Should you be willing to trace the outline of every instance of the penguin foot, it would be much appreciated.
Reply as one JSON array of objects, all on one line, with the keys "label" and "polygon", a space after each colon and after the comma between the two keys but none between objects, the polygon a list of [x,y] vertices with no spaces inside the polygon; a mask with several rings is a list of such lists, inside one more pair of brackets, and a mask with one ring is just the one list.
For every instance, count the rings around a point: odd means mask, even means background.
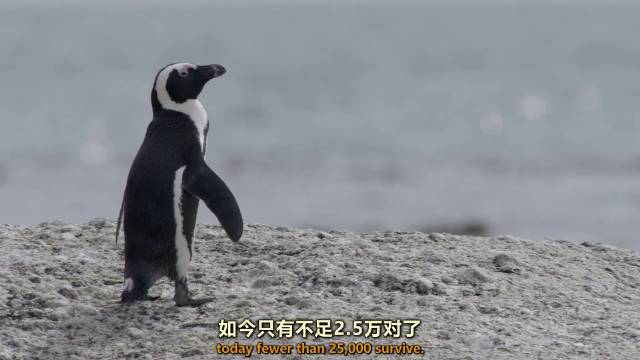
[{"label": "penguin foot", "polygon": [[189,297],[185,299],[176,299],[176,306],[180,307],[185,306],[199,306],[206,303],[213,301],[213,297],[193,298]]},{"label": "penguin foot", "polygon": [[130,303],[142,301],[155,301],[161,298],[159,297],[161,296],[157,296],[141,295],[143,296],[127,293],[126,292],[122,294],[120,302],[123,303]]},{"label": "penguin foot", "polygon": [[186,278],[175,282],[175,294],[174,299],[176,303],[176,306],[197,306],[213,301],[213,297],[195,298],[195,299],[191,297],[189,292]]}]

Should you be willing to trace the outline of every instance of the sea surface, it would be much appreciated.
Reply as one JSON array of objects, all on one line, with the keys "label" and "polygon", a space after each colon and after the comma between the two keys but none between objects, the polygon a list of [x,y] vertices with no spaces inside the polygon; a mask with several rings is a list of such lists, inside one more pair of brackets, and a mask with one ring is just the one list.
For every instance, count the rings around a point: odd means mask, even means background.
[{"label": "sea surface", "polygon": [[[630,2],[448,2],[228,1],[223,2],[99,3],[0,2],[0,222],[29,224],[56,219],[73,222],[117,215],[128,170],[151,119],[149,95],[154,75],[165,64],[181,61],[224,64],[229,73],[207,85],[201,96],[211,123],[207,160],[235,192],[247,222],[287,226],[347,229],[357,231],[393,229],[464,232],[470,226],[482,233],[609,243],[640,250],[640,6]],[[199,221],[217,223],[203,205]]]}]

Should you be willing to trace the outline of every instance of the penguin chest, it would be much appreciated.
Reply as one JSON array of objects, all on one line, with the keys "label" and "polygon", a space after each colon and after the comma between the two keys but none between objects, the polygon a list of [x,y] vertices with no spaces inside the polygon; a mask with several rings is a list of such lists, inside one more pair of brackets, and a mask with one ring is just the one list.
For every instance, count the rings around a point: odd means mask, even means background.
[{"label": "penguin chest", "polygon": [[190,118],[196,128],[198,140],[203,153],[205,149],[206,143],[206,134],[208,126],[208,119],[206,111],[202,105],[198,100],[194,100],[187,114]]}]

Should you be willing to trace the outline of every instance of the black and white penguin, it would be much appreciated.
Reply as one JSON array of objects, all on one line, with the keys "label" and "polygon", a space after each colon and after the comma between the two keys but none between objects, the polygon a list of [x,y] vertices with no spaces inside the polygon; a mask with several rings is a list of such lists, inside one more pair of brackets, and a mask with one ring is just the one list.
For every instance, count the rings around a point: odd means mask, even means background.
[{"label": "black and white penguin", "polygon": [[216,216],[232,241],[239,241],[243,230],[243,221],[237,202],[226,184],[209,168],[204,159],[208,129],[207,113],[197,98],[206,83],[213,78],[223,75],[226,71],[222,65],[210,65],[200,66],[189,63],[178,63],[165,66],[156,76],[151,95],[153,119],[149,125],[143,142],[132,164],[128,177],[116,232],[116,244],[121,220],[124,219],[125,249],[124,289],[121,296],[122,303],[155,298],[147,296],[147,291],[160,277],[167,276],[175,282],[175,301],[177,306],[198,305],[208,302],[213,298],[192,299],[189,293],[187,283],[187,268],[192,256],[192,244],[199,200],[203,200],[207,206]]}]

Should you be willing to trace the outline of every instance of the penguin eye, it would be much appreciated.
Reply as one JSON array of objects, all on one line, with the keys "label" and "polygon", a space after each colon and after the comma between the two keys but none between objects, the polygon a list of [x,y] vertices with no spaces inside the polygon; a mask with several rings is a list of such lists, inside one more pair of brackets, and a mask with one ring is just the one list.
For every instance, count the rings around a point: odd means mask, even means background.
[{"label": "penguin eye", "polygon": [[189,73],[189,69],[187,68],[183,68],[178,71],[178,74],[182,77],[186,77]]}]

